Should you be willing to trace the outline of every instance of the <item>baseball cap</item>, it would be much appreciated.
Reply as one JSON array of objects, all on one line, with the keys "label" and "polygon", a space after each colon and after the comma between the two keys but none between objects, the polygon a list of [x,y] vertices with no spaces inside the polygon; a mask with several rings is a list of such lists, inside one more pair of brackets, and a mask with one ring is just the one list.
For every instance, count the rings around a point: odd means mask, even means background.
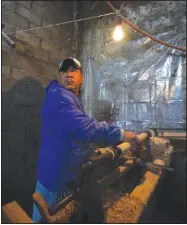
[{"label": "baseball cap", "polygon": [[81,65],[79,61],[75,58],[71,57],[69,57],[61,61],[61,63],[59,65],[59,72],[67,72],[67,71],[71,66],[73,70],[81,69]]}]

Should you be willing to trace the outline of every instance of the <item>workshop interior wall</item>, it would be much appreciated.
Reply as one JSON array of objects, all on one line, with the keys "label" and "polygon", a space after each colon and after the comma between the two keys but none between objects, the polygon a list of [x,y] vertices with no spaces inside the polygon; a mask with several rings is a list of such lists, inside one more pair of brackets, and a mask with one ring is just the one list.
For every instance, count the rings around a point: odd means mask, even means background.
[{"label": "workshop interior wall", "polygon": [[2,204],[8,201],[15,200],[30,213],[32,209],[31,199],[35,184],[36,165],[40,141],[40,110],[44,95],[44,88],[49,81],[57,76],[58,72],[58,64],[60,59],[72,55],[73,51],[72,45],[73,29],[72,24],[27,32],[22,32],[14,34],[9,33],[21,30],[72,20],[72,2],[64,1],[2,1],[2,21],[5,25],[4,32],[15,41],[16,47],[14,50],[9,48],[6,43],[2,39],[2,144],[1,153],[2,171],[1,175],[2,181]]},{"label": "workshop interior wall", "polygon": [[[85,77],[84,96],[84,101],[87,112],[99,120],[104,120],[111,121],[123,128],[138,132],[141,132],[151,127],[164,128],[185,128],[186,120],[186,59],[183,53],[156,43],[136,32],[127,25],[123,23],[125,32],[125,36],[123,40],[119,42],[115,42],[112,38],[112,33],[118,21],[118,17],[114,15],[98,19],[94,19],[85,23],[83,38],[84,42],[82,50],[82,59],[84,66]],[[167,41],[175,45],[182,46],[186,45],[186,1],[157,1],[141,2],[137,1],[133,3],[117,1],[113,3],[116,8],[120,8],[123,15],[141,28],[160,39]],[[109,12],[100,9],[108,7],[105,2],[91,2],[85,11],[88,16]]]},{"label": "workshop interior wall", "polygon": [[[120,126],[133,130],[140,131],[150,126],[161,126],[184,127],[186,118],[185,106],[186,102],[186,61],[179,51],[168,50],[164,47],[147,40],[127,26],[123,25],[126,31],[125,38],[121,43],[115,43],[112,39],[111,34],[116,24],[117,16],[111,16],[75,24],[71,24],[34,31],[27,33],[20,33],[9,35],[17,43],[15,51],[11,49],[2,41],[2,149],[1,153],[2,159],[2,204],[11,200],[16,200],[30,214],[32,210],[31,197],[35,184],[35,172],[40,140],[40,110],[44,95],[44,88],[48,82],[56,76],[58,70],[57,66],[61,58],[75,54],[80,57],[84,68],[85,82],[83,88],[83,99],[87,113],[99,120],[113,121]],[[186,1],[169,1],[165,2],[145,1],[126,1],[121,8],[124,15],[143,29],[160,38],[177,45],[185,45],[186,41]],[[16,31],[65,21],[72,20],[73,1],[2,1],[2,20],[7,26],[2,30],[7,34]],[[92,16],[112,12],[104,1],[80,1],[77,7],[77,18]],[[114,1],[114,4],[118,9],[123,1]],[[78,40],[72,40],[75,34]],[[74,45],[77,41],[76,51]],[[174,104],[169,108],[169,103]],[[152,111],[152,116],[147,112]],[[159,124],[155,123],[160,119]]]}]

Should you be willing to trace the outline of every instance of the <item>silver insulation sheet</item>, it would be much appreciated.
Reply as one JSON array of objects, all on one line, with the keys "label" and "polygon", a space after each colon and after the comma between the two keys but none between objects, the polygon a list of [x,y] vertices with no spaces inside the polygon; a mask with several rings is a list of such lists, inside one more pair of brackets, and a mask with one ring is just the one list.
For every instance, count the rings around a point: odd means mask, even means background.
[{"label": "silver insulation sheet", "polygon": [[[184,104],[186,100],[185,95],[186,58],[181,52],[161,45],[153,41],[146,37],[139,36],[134,40],[125,41],[121,43],[117,43],[111,40],[107,42],[105,37],[108,27],[101,29],[103,25],[101,20],[100,23],[102,26],[95,28],[96,38],[95,43],[84,52],[84,72],[85,76],[84,89],[84,103],[88,114],[98,120],[104,120],[112,122],[120,127],[137,132],[141,132],[151,127],[162,128],[185,128],[185,108]],[[123,14],[130,20],[156,36],[158,38],[174,45],[182,46],[186,46],[186,9],[184,9],[186,2],[169,2],[151,2],[143,6],[132,8],[129,5],[123,8]],[[91,31],[87,33],[87,40],[92,40]],[[100,44],[97,48],[98,42]]]}]

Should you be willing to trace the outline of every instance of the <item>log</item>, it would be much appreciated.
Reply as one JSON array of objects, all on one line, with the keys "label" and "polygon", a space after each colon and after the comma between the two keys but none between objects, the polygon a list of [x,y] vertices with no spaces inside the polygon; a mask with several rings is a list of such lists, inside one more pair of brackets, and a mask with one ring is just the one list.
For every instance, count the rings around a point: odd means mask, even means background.
[{"label": "log", "polygon": [[29,223],[33,223],[33,221],[31,219],[21,207],[14,201],[12,202],[11,202],[7,204],[2,207],[2,210],[5,215],[10,222],[11,223],[16,224],[20,223],[24,223],[28,224]]}]

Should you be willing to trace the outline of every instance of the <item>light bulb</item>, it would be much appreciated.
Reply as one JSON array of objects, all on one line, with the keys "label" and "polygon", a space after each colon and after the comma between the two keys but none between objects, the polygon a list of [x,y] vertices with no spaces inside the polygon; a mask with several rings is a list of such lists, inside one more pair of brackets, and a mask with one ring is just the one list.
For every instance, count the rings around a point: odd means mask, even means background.
[{"label": "light bulb", "polygon": [[119,41],[123,39],[124,35],[124,33],[122,28],[123,27],[119,25],[115,27],[113,34],[113,38],[115,41]]}]

